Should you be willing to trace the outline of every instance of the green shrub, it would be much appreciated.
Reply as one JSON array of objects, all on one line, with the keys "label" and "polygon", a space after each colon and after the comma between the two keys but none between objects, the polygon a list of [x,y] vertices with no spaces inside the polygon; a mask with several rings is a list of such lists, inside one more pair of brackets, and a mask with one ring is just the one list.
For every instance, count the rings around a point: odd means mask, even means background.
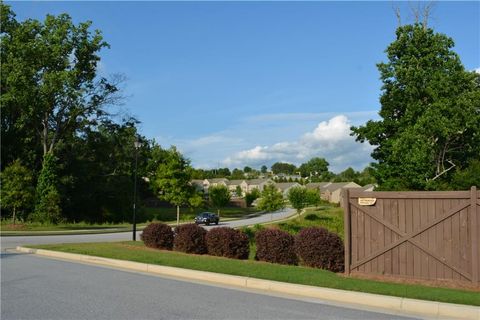
[{"label": "green shrub", "polygon": [[57,190],[53,188],[49,190],[44,192],[43,196],[39,200],[35,208],[35,212],[30,216],[31,220],[44,224],[56,224],[62,221],[60,205],[60,196]]},{"label": "green shrub", "polygon": [[50,151],[44,155],[42,167],[38,179],[36,190],[36,195],[37,201],[34,213],[31,218],[32,220],[43,223],[57,223],[61,221],[60,195],[57,188],[58,180],[56,166],[57,159]]},{"label": "green shrub", "polygon": [[248,259],[249,253],[249,239],[247,235],[241,231],[226,227],[225,227],[211,229],[206,236],[206,241],[208,254],[216,256],[220,256],[237,259]]},{"label": "green shrub", "polygon": [[255,236],[256,246],[256,254],[255,259],[272,263],[289,264],[297,265],[298,260],[295,252],[294,243],[294,237],[288,233],[284,231],[276,229],[265,229],[257,231]]},{"label": "green shrub", "polygon": [[174,238],[174,234],[171,227],[165,224],[161,223],[150,223],[143,231],[141,235],[140,234],[141,239],[147,247],[159,249],[172,250]]},{"label": "green shrub", "polygon": [[195,224],[184,224],[186,225],[181,225],[175,228],[174,246],[174,250],[187,253],[202,254],[207,253],[207,248],[205,239],[207,231],[203,228]]},{"label": "green shrub", "polygon": [[343,272],[344,268],[344,244],[340,237],[336,234],[328,231],[327,229],[319,227],[309,227],[301,230],[295,238],[295,250],[302,264],[306,266],[324,269],[334,272]]},{"label": "green shrub", "polygon": [[247,204],[247,206],[251,206],[251,205],[256,199],[260,197],[260,192],[258,189],[254,188],[251,192],[245,194],[245,200]]}]

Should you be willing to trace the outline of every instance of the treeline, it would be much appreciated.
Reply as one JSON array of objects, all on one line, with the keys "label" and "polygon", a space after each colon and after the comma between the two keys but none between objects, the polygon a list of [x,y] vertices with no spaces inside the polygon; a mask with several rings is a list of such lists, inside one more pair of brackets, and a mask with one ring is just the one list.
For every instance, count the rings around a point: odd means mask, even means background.
[{"label": "treeline", "polygon": [[[1,199],[2,217],[10,216],[42,222],[76,221],[111,222],[128,220],[133,202],[133,180],[135,155],[138,151],[138,177],[144,177],[159,148],[145,137],[138,136],[136,119],[125,116],[120,121],[114,107],[124,102],[121,89],[123,77],[118,75],[107,78],[98,75],[99,52],[108,47],[99,30],[91,30],[91,22],[74,24],[70,16],[63,14],[56,16],[48,15],[44,21],[29,19],[22,22],[18,21],[10,7],[1,3],[1,84],[0,88],[1,122],[1,162],[2,178]],[[142,197],[154,195],[146,182],[140,178],[138,188]],[[140,139],[142,146],[136,151],[134,144],[135,139]]]},{"label": "treeline", "polygon": [[192,178],[198,179],[227,178],[231,180],[240,179],[273,178],[276,182],[298,182],[303,184],[310,182],[348,182],[352,181],[360,185],[375,184],[376,182],[373,168],[369,166],[361,171],[357,171],[350,167],[338,174],[334,173],[329,170],[329,163],[323,158],[315,157],[297,167],[293,164],[284,162],[276,162],[269,168],[264,165],[258,170],[247,166],[242,169],[236,168],[232,170],[228,168],[206,169],[193,169]]}]

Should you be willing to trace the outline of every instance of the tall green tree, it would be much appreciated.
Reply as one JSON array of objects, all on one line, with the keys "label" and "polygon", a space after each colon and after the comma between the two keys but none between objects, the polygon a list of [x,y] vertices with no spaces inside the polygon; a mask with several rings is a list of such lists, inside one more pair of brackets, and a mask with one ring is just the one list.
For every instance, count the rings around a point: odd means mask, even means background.
[{"label": "tall green tree", "polygon": [[294,174],[297,169],[295,165],[289,163],[277,162],[271,166],[272,173],[277,174],[282,173],[287,174]]},{"label": "tall green tree", "polygon": [[276,211],[281,209],[285,207],[285,201],[283,198],[283,194],[278,190],[274,184],[269,184],[264,187],[264,189],[261,193],[261,196],[258,202],[258,209],[270,212]]},{"label": "tall green tree", "polygon": [[180,206],[189,205],[189,200],[194,194],[194,188],[190,185],[191,177],[190,163],[175,147],[171,147],[167,152],[164,161],[159,164],[153,181],[152,182],[154,188],[158,193],[159,198],[168,202],[177,207],[177,225],[179,224],[180,214]]},{"label": "tall green tree", "polygon": [[23,210],[32,208],[33,206],[34,193],[32,172],[22,165],[20,161],[16,160],[2,171],[0,175],[1,184],[0,193],[0,204],[3,209],[10,209],[12,212],[12,216],[13,224],[15,224],[18,212]]},{"label": "tall green tree", "polygon": [[289,190],[288,195],[288,199],[292,207],[298,211],[296,212],[300,215],[301,211],[307,206],[307,189],[304,187],[294,187]]},{"label": "tall green tree", "polygon": [[315,189],[307,189],[306,194],[306,203],[310,206],[317,206],[321,203],[321,199],[319,191]]},{"label": "tall green tree", "polygon": [[239,179],[244,179],[245,177],[245,176],[244,172],[240,169],[234,168],[230,176],[230,179],[234,179],[232,180]]},{"label": "tall green tree", "polygon": [[16,21],[15,15],[10,8],[2,3],[0,6],[2,19],[1,40],[2,45],[1,56],[2,67],[0,104],[2,109],[2,143],[7,149],[15,145],[20,151],[13,149],[4,157],[21,156],[32,157],[17,147],[18,143],[41,150],[44,155],[55,150],[59,144],[72,137],[87,125],[95,125],[98,118],[106,114],[105,106],[117,103],[121,100],[118,87],[123,77],[116,77],[110,80],[98,76],[99,51],[110,46],[104,41],[100,30],[91,30],[91,21],[74,24],[70,16],[64,13],[57,16],[47,15],[43,22],[33,19],[29,19],[22,22]]},{"label": "tall green tree", "polygon": [[[132,204],[135,163],[135,153],[134,142],[137,138],[136,120],[128,118],[119,124],[107,119],[103,120],[96,128],[85,130],[83,134],[57,150],[57,154],[64,162],[58,165],[59,188],[62,199],[63,216],[70,221],[107,222],[118,222],[130,220]],[[155,145],[151,146],[145,138],[140,136],[141,146],[138,150],[138,169],[137,190],[140,201],[145,194],[153,198],[153,193],[148,190],[148,186],[142,177],[149,177],[148,172],[156,170],[158,166],[154,166],[159,157]],[[142,218],[140,209],[138,219]],[[142,201],[136,204],[141,207]]]},{"label": "tall green tree", "polygon": [[318,181],[326,180],[330,177],[328,169],[329,163],[323,158],[318,157],[314,157],[307,162],[302,164],[299,168],[300,174],[301,172],[302,177],[309,177],[313,181],[320,180]]},{"label": "tall green tree", "polygon": [[320,195],[318,190],[307,189],[304,187],[294,187],[289,190],[288,199],[292,207],[298,211],[296,212],[300,215],[301,211],[308,206],[316,206],[321,202]]},{"label": "tall green tree", "polygon": [[208,192],[209,198],[211,203],[217,210],[218,215],[220,215],[220,209],[226,207],[230,201],[231,197],[230,191],[229,191],[227,187],[222,185],[217,185],[219,186],[214,186],[210,188],[209,188]]},{"label": "tall green tree", "polygon": [[380,190],[417,190],[450,188],[455,171],[464,171],[472,160],[480,158],[480,74],[466,71],[458,55],[453,50],[454,40],[419,23],[399,27],[396,31],[396,40],[390,44],[386,50],[388,61],[377,65],[383,85],[380,99],[381,107],[379,114],[381,119],[377,121],[372,120],[359,127],[352,127],[352,134],[361,142],[368,142],[375,147],[371,156],[378,161],[373,165]]},{"label": "tall green tree", "polygon": [[252,192],[247,192],[245,195],[245,199],[247,206],[251,206],[253,202],[261,196],[261,195],[260,191],[256,188],[250,191]]}]

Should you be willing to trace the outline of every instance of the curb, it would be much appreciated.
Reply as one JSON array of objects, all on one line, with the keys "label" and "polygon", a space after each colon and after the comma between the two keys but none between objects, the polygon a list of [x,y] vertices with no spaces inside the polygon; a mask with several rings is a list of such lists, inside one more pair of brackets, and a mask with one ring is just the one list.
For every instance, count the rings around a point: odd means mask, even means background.
[{"label": "curb", "polygon": [[397,312],[439,319],[457,319],[480,320],[480,307],[421,300],[350,291],[344,290],[309,286],[247,277],[230,275],[172,267],[120,260],[101,257],[22,247],[16,247],[17,251],[25,253],[36,254],[43,256],[119,268],[153,274],[193,280],[204,281],[249,289],[268,291],[276,293],[295,295],[308,298],[316,298],[335,303],[355,305],[365,307],[386,309],[391,312]]}]

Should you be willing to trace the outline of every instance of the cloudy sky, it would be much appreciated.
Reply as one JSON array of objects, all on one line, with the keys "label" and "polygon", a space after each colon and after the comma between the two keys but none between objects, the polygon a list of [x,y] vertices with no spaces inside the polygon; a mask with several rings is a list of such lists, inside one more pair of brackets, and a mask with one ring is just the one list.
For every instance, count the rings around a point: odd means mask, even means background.
[{"label": "cloudy sky", "polygon": [[[142,123],[140,129],[142,134],[166,147],[176,145],[198,167],[209,168],[221,166],[236,167],[270,165],[278,161],[300,164],[315,156],[326,157],[332,171],[339,172],[350,166],[360,170],[370,162],[371,146],[355,142],[350,135],[350,126],[363,124],[370,119],[376,119],[379,108],[380,83],[376,63],[386,60],[384,50],[394,39],[397,23],[392,7],[398,5],[404,22],[412,21],[411,2],[140,2],[23,2],[9,2],[20,20],[30,18],[43,19],[46,14],[69,13],[76,22],[92,20],[94,28],[100,29],[111,48],[101,52],[100,72],[104,75],[121,72],[129,78],[124,91],[130,97],[122,110],[138,118]],[[429,23],[436,30],[452,37],[455,41],[455,50],[468,70],[480,69],[480,2],[451,2],[437,1]]]}]

